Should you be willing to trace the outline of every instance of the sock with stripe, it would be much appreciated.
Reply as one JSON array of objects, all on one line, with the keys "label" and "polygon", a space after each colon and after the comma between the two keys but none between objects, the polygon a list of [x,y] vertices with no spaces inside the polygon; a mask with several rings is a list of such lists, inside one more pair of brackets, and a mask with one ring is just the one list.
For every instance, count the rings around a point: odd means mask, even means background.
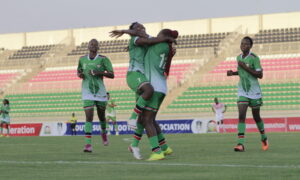
[{"label": "sock with stripe", "polygon": [[134,133],[133,138],[133,140],[131,146],[133,147],[137,147],[142,137],[144,130],[144,126],[142,124],[138,123],[137,124],[137,128]]},{"label": "sock with stripe", "polygon": [[106,128],[106,123],[107,125],[106,121],[100,121],[101,131],[102,134],[106,134],[107,133]]},{"label": "sock with stripe", "polygon": [[161,133],[157,135],[159,143],[159,147],[160,146],[162,151],[163,151],[167,150],[168,146],[165,140],[164,134],[162,133]]},{"label": "sock with stripe", "polygon": [[258,122],[256,122],[257,127],[261,135],[261,140],[265,140],[267,137],[265,133],[264,126],[264,122],[262,121]]},{"label": "sock with stripe", "polygon": [[85,122],[84,130],[85,132],[85,140],[86,144],[91,144],[92,132],[92,122]]},{"label": "sock with stripe", "polygon": [[142,96],[139,96],[137,99],[136,103],[136,107],[134,109],[133,113],[131,115],[130,119],[137,119],[138,115],[141,113],[142,109],[146,106],[147,102]]},{"label": "sock with stripe", "polygon": [[158,142],[158,137],[157,136],[153,136],[149,138],[148,137],[152,150],[152,152],[155,153],[160,154],[162,152]]},{"label": "sock with stripe", "polygon": [[142,108],[137,105],[136,106],[135,108],[134,108],[132,113],[129,119],[133,119],[137,120],[138,119],[138,115],[141,114],[142,110]]},{"label": "sock with stripe", "polygon": [[244,138],[245,134],[246,124],[244,123],[238,123],[238,144],[244,144]]}]

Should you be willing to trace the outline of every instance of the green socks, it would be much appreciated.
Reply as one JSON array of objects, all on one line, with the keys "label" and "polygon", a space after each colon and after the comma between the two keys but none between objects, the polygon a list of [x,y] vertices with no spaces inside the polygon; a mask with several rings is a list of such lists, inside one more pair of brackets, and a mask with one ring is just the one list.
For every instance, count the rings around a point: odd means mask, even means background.
[{"label": "green socks", "polygon": [[108,124],[104,121],[100,121],[101,131],[102,129],[101,133],[103,134],[106,133],[106,124]]},{"label": "green socks", "polygon": [[157,136],[153,136],[153,137],[148,138],[152,149],[152,152],[155,153],[160,154],[162,152],[158,142],[158,137]]},{"label": "green socks", "polygon": [[244,144],[244,138],[245,134],[246,124],[244,123],[238,123],[238,144]]},{"label": "green socks", "polygon": [[85,132],[85,140],[86,144],[91,144],[92,130],[92,122],[85,122],[84,130]]},{"label": "green socks", "polygon": [[134,133],[133,137],[133,141],[131,145],[133,147],[137,147],[140,141],[144,131],[144,126],[142,124],[138,123],[137,124],[137,128]]},{"label": "green socks", "polygon": [[256,122],[257,127],[261,135],[261,140],[265,140],[267,137],[264,130],[264,122],[262,121],[258,122]]},{"label": "green socks", "polygon": [[160,146],[162,151],[163,151],[167,150],[168,146],[166,143],[163,133],[161,133],[157,135],[158,139],[159,145]]}]

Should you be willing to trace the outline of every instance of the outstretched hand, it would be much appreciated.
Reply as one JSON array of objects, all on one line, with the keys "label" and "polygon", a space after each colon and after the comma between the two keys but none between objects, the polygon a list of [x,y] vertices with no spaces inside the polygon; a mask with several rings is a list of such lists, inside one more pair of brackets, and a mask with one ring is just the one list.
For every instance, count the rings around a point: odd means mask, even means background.
[{"label": "outstretched hand", "polygon": [[123,30],[114,30],[110,32],[110,37],[111,37],[114,38],[112,37],[119,38],[120,37],[125,33],[121,31]]}]

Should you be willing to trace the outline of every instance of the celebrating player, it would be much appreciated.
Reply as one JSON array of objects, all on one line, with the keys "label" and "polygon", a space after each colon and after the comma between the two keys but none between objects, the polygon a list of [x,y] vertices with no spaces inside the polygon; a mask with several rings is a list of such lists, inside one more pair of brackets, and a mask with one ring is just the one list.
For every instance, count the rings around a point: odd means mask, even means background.
[{"label": "celebrating player", "polygon": [[235,151],[241,152],[245,151],[244,143],[244,139],[246,126],[245,122],[247,109],[249,105],[252,109],[252,114],[255,121],[258,129],[261,135],[262,147],[263,150],[267,150],[269,146],[268,145],[267,137],[265,133],[264,127],[264,123],[260,116],[260,108],[263,104],[262,99],[262,95],[260,86],[258,80],[258,78],[262,79],[263,75],[263,71],[261,66],[259,57],[250,51],[253,45],[253,40],[247,36],[242,39],[240,47],[242,52],[237,58],[238,67],[236,73],[231,70],[227,71],[227,76],[239,75],[240,79],[238,86],[238,109],[239,113],[238,132],[238,144],[234,148]]},{"label": "celebrating player", "polygon": [[110,134],[109,123],[109,121],[112,121],[113,126],[117,136],[119,135],[117,122],[116,121],[116,114],[115,107],[118,105],[116,105],[114,100],[110,97],[110,93],[108,91],[107,93],[108,101],[106,109],[106,114],[107,130],[108,134]]},{"label": "celebrating player", "polygon": [[77,70],[78,77],[82,78],[82,95],[83,105],[86,116],[86,120],[84,129],[85,133],[85,138],[86,144],[83,152],[92,152],[91,138],[92,136],[92,124],[94,113],[94,106],[96,106],[98,117],[100,121],[102,141],[104,146],[108,145],[108,141],[106,131],[106,125],[105,112],[107,100],[107,95],[106,89],[104,85],[103,78],[104,76],[108,78],[114,78],[114,74],[111,62],[107,57],[98,54],[99,46],[97,39],[91,39],[88,45],[89,54],[80,58]]},{"label": "celebrating player", "polygon": [[[159,160],[164,159],[165,155],[170,155],[173,151],[166,143],[164,136],[159,126],[155,120],[157,112],[167,92],[167,84],[166,80],[169,73],[172,58],[174,54],[173,48],[171,43],[162,42],[149,47],[145,56],[145,73],[146,77],[150,82],[154,89],[154,93],[150,100],[146,104],[144,109],[142,113],[142,118],[138,120],[138,124],[142,124],[143,127],[138,126],[138,128],[135,132],[133,143],[129,147],[133,154],[136,159],[141,159],[141,156],[139,152],[134,151],[138,146],[140,140],[142,136],[145,127],[147,134],[153,152],[148,160]],[[163,29],[158,35],[157,38],[166,37],[170,37],[176,39],[178,36],[178,32],[167,29]]]},{"label": "celebrating player", "polygon": [[9,114],[10,110],[9,101],[8,99],[4,99],[0,109],[1,120],[0,125],[0,137],[4,136],[3,131],[4,126],[6,126],[7,132],[6,137],[9,137],[10,125],[10,118]]},{"label": "celebrating player", "polygon": [[129,66],[126,79],[128,85],[136,94],[137,99],[135,108],[129,119],[128,124],[131,128],[136,129],[138,125],[137,124],[137,120],[138,116],[142,111],[145,105],[147,100],[151,99],[153,92],[153,88],[147,79],[144,74],[144,57],[146,53],[148,45],[156,44],[162,42],[172,42],[175,40],[169,37],[165,37],[149,38],[145,31],[145,27],[141,24],[137,22],[135,22],[130,25],[129,30],[116,30],[111,32],[111,37],[120,37],[125,33],[131,36],[128,47],[130,59]]},{"label": "celebrating player", "polygon": [[215,113],[216,121],[218,125],[218,132],[220,132],[220,129],[222,129],[224,133],[225,131],[225,129],[223,125],[224,115],[225,111],[226,113],[227,106],[222,103],[219,102],[217,97],[215,97],[214,100],[215,103],[212,106],[212,111]]}]

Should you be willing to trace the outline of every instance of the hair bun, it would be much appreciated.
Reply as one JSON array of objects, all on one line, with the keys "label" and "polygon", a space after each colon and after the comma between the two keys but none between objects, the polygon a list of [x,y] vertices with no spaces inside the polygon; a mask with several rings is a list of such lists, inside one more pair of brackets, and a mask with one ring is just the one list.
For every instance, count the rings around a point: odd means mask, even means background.
[{"label": "hair bun", "polygon": [[179,34],[178,31],[174,30],[172,31],[171,32],[171,36],[176,39],[177,38]]}]

